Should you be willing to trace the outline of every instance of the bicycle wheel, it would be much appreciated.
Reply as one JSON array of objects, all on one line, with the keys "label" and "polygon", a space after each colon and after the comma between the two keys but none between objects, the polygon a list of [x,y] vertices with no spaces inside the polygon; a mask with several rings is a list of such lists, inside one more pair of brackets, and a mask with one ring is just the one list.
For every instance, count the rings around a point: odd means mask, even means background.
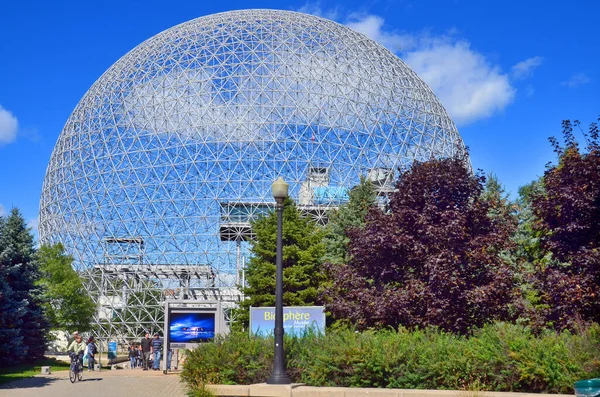
[{"label": "bicycle wheel", "polygon": [[76,380],[77,375],[76,372],[76,368],[74,363],[72,363],[69,370],[69,378],[71,383],[74,383]]},{"label": "bicycle wheel", "polygon": [[81,363],[79,363],[78,366],[78,371],[77,376],[79,381],[83,380],[82,379],[83,371],[83,367]]}]

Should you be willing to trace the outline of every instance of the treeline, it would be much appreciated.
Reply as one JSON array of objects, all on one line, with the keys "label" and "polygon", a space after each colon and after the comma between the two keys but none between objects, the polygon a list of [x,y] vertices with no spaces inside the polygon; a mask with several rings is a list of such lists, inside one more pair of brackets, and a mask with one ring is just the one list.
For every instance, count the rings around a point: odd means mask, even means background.
[{"label": "treeline", "polygon": [[[459,334],[469,334],[488,323],[499,321],[518,323],[540,333],[544,329],[577,330],[600,320],[600,154],[597,122],[584,133],[585,147],[576,141],[573,130],[580,123],[564,121],[562,144],[552,137],[550,141],[557,155],[557,164],[549,164],[542,178],[520,189],[518,199],[510,200],[496,177],[472,171],[468,162],[461,158],[435,159],[415,164],[399,176],[394,192],[384,204],[377,198],[374,187],[365,179],[350,192],[350,202],[331,214],[328,226],[323,229],[300,214],[292,201],[288,200],[284,214],[284,305],[325,305],[331,322],[343,322],[361,330],[405,327],[412,329],[431,327]],[[273,306],[274,296],[276,218],[273,214],[254,222],[255,237],[247,271],[247,285],[239,316],[242,325],[247,322],[249,306]]]},{"label": "treeline", "polygon": [[42,358],[47,346],[50,329],[75,330],[84,331],[89,329],[91,317],[95,310],[93,303],[84,290],[80,278],[71,266],[73,260],[64,253],[62,245],[46,246],[37,249],[31,232],[19,210],[14,207],[7,216],[0,216],[0,358],[0,366],[9,367],[21,363],[32,363]]}]

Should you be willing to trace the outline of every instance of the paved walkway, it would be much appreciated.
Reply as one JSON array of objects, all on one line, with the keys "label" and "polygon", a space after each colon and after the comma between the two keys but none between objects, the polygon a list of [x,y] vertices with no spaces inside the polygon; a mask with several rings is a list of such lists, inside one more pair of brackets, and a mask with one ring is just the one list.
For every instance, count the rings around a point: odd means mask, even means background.
[{"label": "paved walkway", "polygon": [[0,385],[0,397],[93,397],[167,396],[172,397],[186,397],[186,389],[184,384],[179,382],[179,375],[175,373],[164,374],[160,371],[144,371],[137,369],[130,370],[125,369],[113,371],[107,370],[89,372],[84,371],[82,380],[72,384],[69,380],[67,371],[56,372],[51,375],[41,375],[31,378]]}]

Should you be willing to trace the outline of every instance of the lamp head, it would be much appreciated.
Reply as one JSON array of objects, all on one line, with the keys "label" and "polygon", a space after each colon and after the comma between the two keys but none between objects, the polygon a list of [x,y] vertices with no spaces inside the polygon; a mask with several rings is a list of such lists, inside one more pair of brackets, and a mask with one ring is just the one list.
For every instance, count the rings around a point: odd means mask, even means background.
[{"label": "lamp head", "polygon": [[288,190],[289,186],[284,180],[281,176],[272,184],[272,193],[277,203],[283,203],[283,202],[288,196]]}]

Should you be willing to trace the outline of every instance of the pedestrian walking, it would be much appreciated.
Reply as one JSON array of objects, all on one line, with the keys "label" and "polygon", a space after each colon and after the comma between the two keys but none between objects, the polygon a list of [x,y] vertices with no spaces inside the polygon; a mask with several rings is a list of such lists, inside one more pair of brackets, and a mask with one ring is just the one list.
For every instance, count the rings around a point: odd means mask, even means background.
[{"label": "pedestrian walking", "polygon": [[130,362],[130,368],[132,369],[136,368],[136,360],[137,350],[133,344],[131,344],[128,349],[128,353]]},{"label": "pedestrian walking", "polygon": [[167,358],[167,370],[171,370],[171,366],[173,351],[174,350],[170,348],[168,349],[167,350],[167,355],[166,360]]},{"label": "pedestrian walking", "polygon": [[136,346],[136,365],[138,368],[142,368],[143,358],[142,346],[141,345],[137,345],[139,346]]},{"label": "pedestrian walking", "polygon": [[160,370],[160,362],[163,346],[163,341],[160,337],[158,333],[154,333],[154,339],[152,339],[152,345],[151,343],[153,358],[153,370]]},{"label": "pedestrian walking", "polygon": [[87,355],[88,371],[94,371],[95,369],[94,365],[95,363],[95,355],[97,352],[97,348],[94,337],[90,336],[88,339],[87,350]]},{"label": "pedestrian walking", "polygon": [[143,356],[143,370],[148,370],[149,368],[149,363],[151,351],[151,346],[152,340],[149,333],[145,333],[145,338],[142,338],[141,343],[142,352]]}]

